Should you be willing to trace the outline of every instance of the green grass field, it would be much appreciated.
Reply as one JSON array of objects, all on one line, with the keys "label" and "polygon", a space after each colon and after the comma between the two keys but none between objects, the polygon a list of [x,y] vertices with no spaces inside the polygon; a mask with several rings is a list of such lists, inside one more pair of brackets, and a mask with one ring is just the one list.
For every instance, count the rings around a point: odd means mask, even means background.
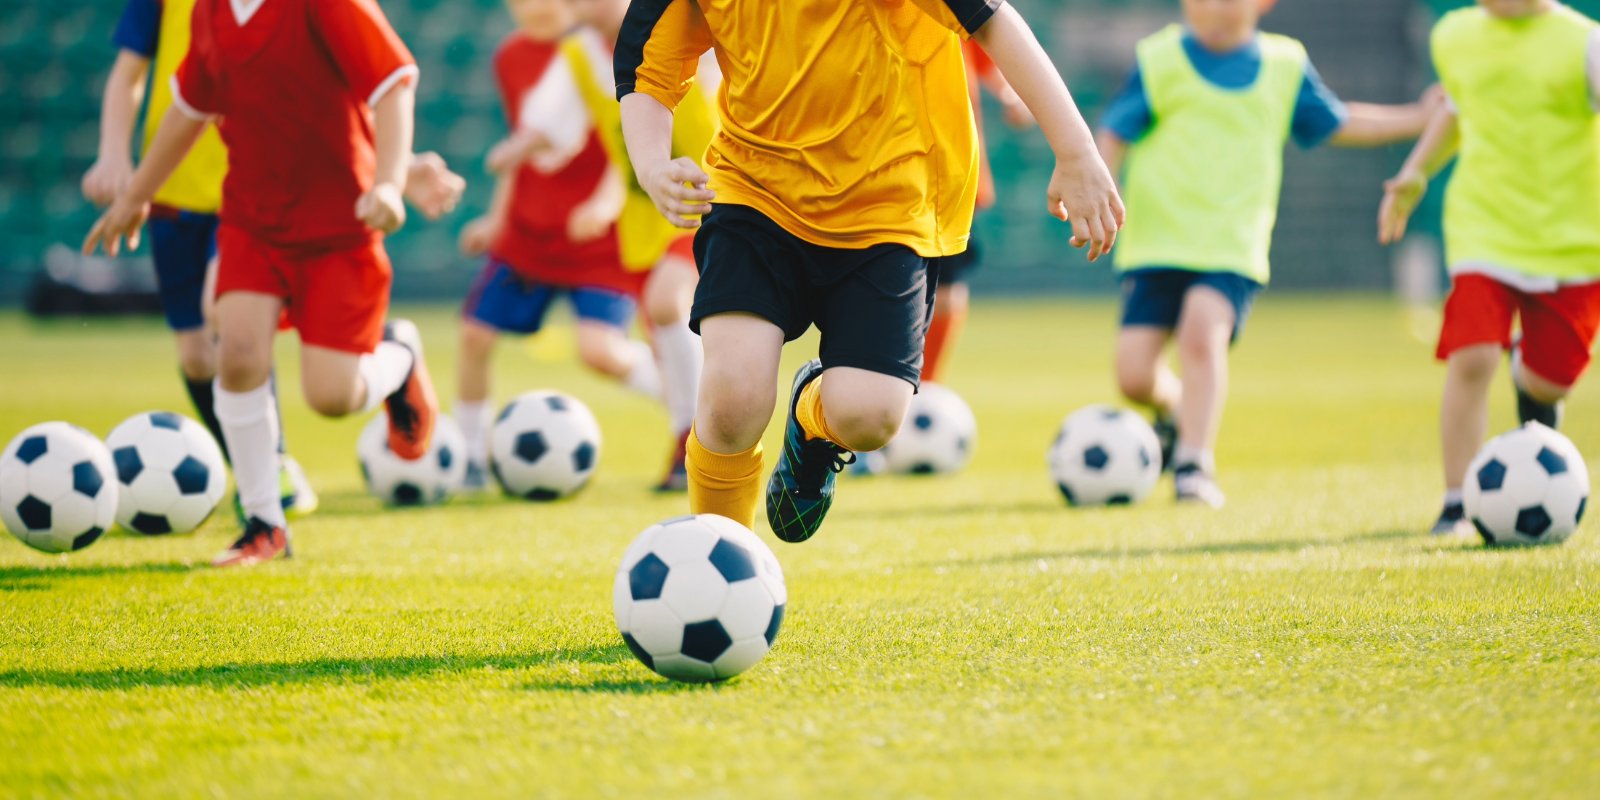
[{"label": "green grass field", "polygon": [[[687,507],[646,492],[666,454],[664,414],[565,361],[538,361],[514,345],[501,351],[499,398],[533,387],[565,388],[591,403],[607,434],[597,481],[575,500],[544,506],[485,497],[427,510],[385,511],[363,493],[353,453],[360,422],[314,419],[298,397],[292,337],[279,352],[290,446],[324,492],[324,510],[295,526],[299,557],[248,570],[214,571],[203,566],[234,534],[225,513],[194,535],[147,539],[115,534],[76,556],[46,556],[0,536],[0,797],[840,797],[1600,797],[1600,546],[1592,521],[1565,547],[1501,552],[1425,537],[1439,496],[1435,410],[1443,373],[1401,309],[1384,300],[1267,296],[1236,353],[1232,396],[1219,456],[1226,511],[1174,507],[1167,482],[1152,502],[1129,510],[1067,510],[1044,471],[1044,450],[1067,411],[1114,397],[1110,373],[1112,302],[979,302],[949,381],[975,407],[983,434],[975,464],[957,478],[847,480],[824,531],[807,545],[772,544],[786,570],[791,604],[776,650],[750,673],[720,686],[681,686],[659,679],[630,657],[611,623],[610,588],[615,563],[636,532]],[[169,341],[157,321],[33,322],[0,315],[0,442],[33,422],[66,418],[103,435],[127,414],[159,407],[188,412]],[[1586,453],[1600,453],[1600,386],[1592,380],[1571,401],[1568,432]],[[427,335],[435,377],[451,387],[454,320],[446,311],[412,309]],[[1496,392],[1493,429],[1515,424],[1505,383]],[[816,346],[810,338],[790,348],[790,368]]]}]

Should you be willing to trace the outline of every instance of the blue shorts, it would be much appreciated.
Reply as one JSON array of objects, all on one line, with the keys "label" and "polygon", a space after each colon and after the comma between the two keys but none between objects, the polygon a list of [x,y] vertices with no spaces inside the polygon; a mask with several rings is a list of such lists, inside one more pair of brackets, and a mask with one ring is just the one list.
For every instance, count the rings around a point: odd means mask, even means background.
[{"label": "blue shorts", "polygon": [[538,283],[520,276],[509,266],[491,257],[486,259],[484,266],[473,283],[463,309],[463,316],[507,333],[532,334],[541,329],[545,314],[556,295],[563,292],[570,294],[575,313],[579,319],[601,322],[624,328],[631,324],[637,306],[633,298],[611,289],[591,286],[560,286]]},{"label": "blue shorts", "polygon": [[1223,271],[1200,271],[1176,268],[1149,267],[1129,270],[1123,273],[1122,282],[1123,312],[1121,326],[1147,326],[1171,330],[1176,329],[1187,292],[1193,287],[1204,286],[1219,292],[1232,303],[1235,313],[1232,338],[1237,341],[1256,297],[1264,287],[1260,283],[1236,273]]},{"label": "blue shorts", "polygon": [[216,231],[219,219],[216,215],[179,210],[166,207],[158,207],[153,210],[147,225],[160,296],[168,326],[175,331],[186,331],[204,327],[203,294],[208,264],[216,253]]}]

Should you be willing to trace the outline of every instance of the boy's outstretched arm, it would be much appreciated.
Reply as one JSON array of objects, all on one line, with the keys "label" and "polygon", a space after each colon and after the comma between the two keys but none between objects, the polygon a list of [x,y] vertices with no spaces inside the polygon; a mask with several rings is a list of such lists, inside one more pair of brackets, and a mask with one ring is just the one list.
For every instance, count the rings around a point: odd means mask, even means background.
[{"label": "boy's outstretched arm", "polygon": [[189,116],[175,103],[165,113],[149,148],[125,189],[96,222],[83,242],[82,253],[89,254],[102,245],[109,256],[119,255],[124,237],[130,250],[138,247],[142,224],[148,216],[150,200],[176,169],[203,132],[209,121]]},{"label": "boy's outstretched arm", "polygon": [[1362,103],[1348,103],[1349,118],[1329,140],[1330,144],[1342,147],[1376,147],[1418,138],[1428,125],[1436,110],[1446,104],[1443,89],[1435,85],[1428,89],[1416,103],[1401,105],[1385,105]]},{"label": "boy's outstretched arm", "polygon": [[621,119],[626,147],[637,178],[661,214],[676,227],[691,229],[700,227],[700,220],[685,217],[710,213],[715,193],[707,188],[709,177],[691,157],[671,158],[673,112],[656,99],[642,92],[634,92],[621,98]]},{"label": "boy's outstretched arm", "polygon": [[502,231],[507,219],[516,179],[514,174],[504,172],[498,176],[489,208],[485,214],[470,221],[460,231],[458,244],[462,253],[469,256],[480,256],[491,247]]},{"label": "boy's outstretched arm", "polygon": [[1455,155],[1459,145],[1459,118],[1447,105],[1441,104],[1398,174],[1384,184],[1385,195],[1380,208],[1378,224],[1380,244],[1392,244],[1404,237],[1409,219],[1426,192],[1429,179],[1446,165]]},{"label": "boy's outstretched arm", "polygon": [[124,49],[119,52],[103,92],[98,154],[97,159],[84,176],[81,186],[84,196],[97,206],[106,206],[125,190],[131,179],[134,168],[131,154],[133,126],[143,99],[150,60],[131,50]]},{"label": "boy's outstretched arm", "polygon": [[376,166],[373,186],[357,200],[355,214],[368,228],[391,234],[404,225],[406,218],[404,198],[408,170],[412,161],[415,91],[412,82],[404,81],[395,85],[382,95],[373,109]]},{"label": "boy's outstretched arm", "polygon": [[1126,214],[1111,174],[1097,151],[1093,136],[1056,69],[1017,10],[1004,3],[974,36],[1034,116],[1056,155],[1056,163],[1047,192],[1047,210],[1054,216],[1070,223],[1073,229],[1072,244],[1077,247],[1089,246],[1088,258],[1092,261],[1110,250]]}]

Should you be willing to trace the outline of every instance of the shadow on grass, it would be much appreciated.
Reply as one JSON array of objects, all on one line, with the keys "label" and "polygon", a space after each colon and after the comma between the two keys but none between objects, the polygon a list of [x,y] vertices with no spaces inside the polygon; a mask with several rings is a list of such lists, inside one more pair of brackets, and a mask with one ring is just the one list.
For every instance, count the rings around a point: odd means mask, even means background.
[{"label": "shadow on grass", "polygon": [[1042,560],[1085,559],[1113,560],[1164,557],[1266,553],[1297,551],[1310,547],[1334,547],[1368,541],[1382,541],[1412,539],[1427,544],[1427,537],[1414,531],[1377,531],[1335,539],[1307,540],[1273,540],[1238,542],[1218,542],[1166,547],[1034,551],[1001,555],[984,558],[945,560],[924,562],[921,566],[976,566],[990,564],[1022,563]]},{"label": "shadow on grass", "polygon": [[[628,649],[620,643],[612,646],[553,650],[529,654],[488,656],[455,656],[329,659],[281,663],[235,663],[175,669],[149,668],[90,670],[15,670],[0,672],[0,688],[47,687],[92,690],[118,690],[140,688],[192,687],[235,689],[333,683],[367,683],[477,672],[500,672],[559,665],[606,666],[636,663]],[[566,677],[536,677],[523,684],[523,689],[593,693],[647,694],[696,690],[698,686],[674,683],[658,678],[634,680],[603,679],[586,681],[579,670]]]},{"label": "shadow on grass", "polygon": [[164,563],[123,565],[102,565],[59,567],[42,566],[38,567],[16,566],[0,567],[0,592],[13,591],[38,591],[50,589],[56,582],[80,578],[112,577],[129,575],[180,574],[191,572],[198,567],[181,563]]},{"label": "shadow on grass", "polygon": [[925,518],[951,518],[1011,514],[1063,513],[1069,508],[1060,502],[1024,502],[1020,503],[998,504],[975,503],[951,506],[939,506],[933,505],[915,508],[886,509],[840,508],[831,512],[831,519],[871,520],[883,519],[900,521]]}]

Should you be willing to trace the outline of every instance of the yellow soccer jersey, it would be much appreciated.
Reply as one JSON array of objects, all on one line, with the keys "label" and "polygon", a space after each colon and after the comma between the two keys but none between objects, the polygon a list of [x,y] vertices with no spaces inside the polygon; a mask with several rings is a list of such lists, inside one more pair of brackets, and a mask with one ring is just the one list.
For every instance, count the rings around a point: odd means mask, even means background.
[{"label": "yellow soccer jersey", "polygon": [[[118,46],[152,59],[153,67],[142,147],[147,150],[165,113],[172,103],[171,78],[186,54],[190,39],[190,21],[195,0],[130,0],[114,37]],[[215,127],[209,125],[189,154],[153,198],[156,203],[199,213],[217,213],[221,204],[221,187],[227,167],[227,151]]]},{"label": "yellow soccer jersey", "polygon": [[717,99],[721,126],[704,159],[718,202],[751,206],[803,241],[835,248],[862,248],[881,243],[900,243],[929,258],[966,250],[979,182],[978,155],[960,41],[987,22],[1003,0],[634,0],[619,40],[615,62],[618,98],[638,90],[674,109],[693,83],[700,54],[712,48],[724,77]]}]

